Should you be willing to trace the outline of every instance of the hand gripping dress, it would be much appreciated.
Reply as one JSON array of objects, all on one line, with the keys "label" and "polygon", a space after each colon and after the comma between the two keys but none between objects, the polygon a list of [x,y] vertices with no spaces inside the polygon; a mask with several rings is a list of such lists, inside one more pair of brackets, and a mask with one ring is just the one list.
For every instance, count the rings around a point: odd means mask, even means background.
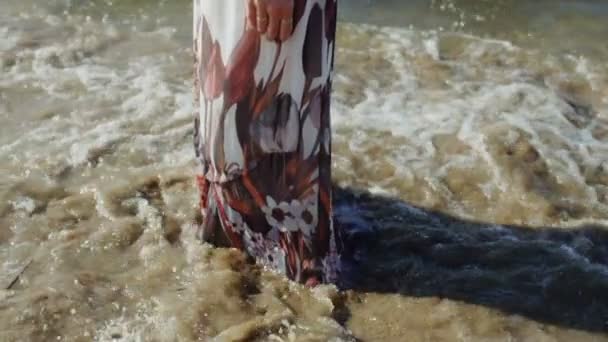
[{"label": "hand gripping dress", "polygon": [[338,232],[332,224],[330,98],[335,39],[337,0],[295,0],[293,35],[283,43],[271,41],[246,24],[246,0],[194,0],[195,108],[194,145],[200,169],[197,175],[202,219],[198,234],[202,240],[243,250],[260,264],[281,272],[294,281],[309,284],[335,282],[339,274],[341,243]]}]

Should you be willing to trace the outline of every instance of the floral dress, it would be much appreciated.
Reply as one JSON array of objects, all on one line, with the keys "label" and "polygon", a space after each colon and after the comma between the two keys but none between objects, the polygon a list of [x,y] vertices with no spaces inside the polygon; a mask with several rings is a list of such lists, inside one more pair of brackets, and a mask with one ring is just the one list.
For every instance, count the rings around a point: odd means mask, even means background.
[{"label": "floral dress", "polygon": [[293,280],[303,283],[335,282],[338,276],[341,245],[339,235],[332,222],[330,100],[331,81],[334,55],[337,0],[294,0],[294,34],[283,43],[271,41],[246,24],[246,0],[194,0],[195,110],[194,145],[200,168],[197,178],[200,194],[202,221],[198,234],[201,239],[211,242],[222,240],[229,246],[243,250],[263,265],[282,272]]}]

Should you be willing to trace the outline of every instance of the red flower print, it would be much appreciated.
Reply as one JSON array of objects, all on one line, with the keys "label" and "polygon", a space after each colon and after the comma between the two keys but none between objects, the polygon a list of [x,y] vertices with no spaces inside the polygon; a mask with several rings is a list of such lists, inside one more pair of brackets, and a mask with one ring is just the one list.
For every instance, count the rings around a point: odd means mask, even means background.
[{"label": "red flower print", "polygon": [[213,45],[206,70],[206,76],[203,90],[205,97],[209,100],[215,99],[221,95],[223,90],[223,86],[226,74],[221,54],[221,49],[219,43],[215,42]]},{"label": "red flower print", "polygon": [[247,29],[234,49],[229,61],[227,68],[227,78],[225,86],[225,107],[227,108],[244,98],[251,90],[254,86],[254,70],[258,62],[261,41],[259,33],[255,30],[251,29]]}]

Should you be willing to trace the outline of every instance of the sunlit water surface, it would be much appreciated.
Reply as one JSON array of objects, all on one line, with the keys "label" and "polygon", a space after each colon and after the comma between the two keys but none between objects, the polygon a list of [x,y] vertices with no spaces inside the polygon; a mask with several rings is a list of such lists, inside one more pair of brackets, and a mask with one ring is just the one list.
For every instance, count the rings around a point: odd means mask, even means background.
[{"label": "sunlit water surface", "polygon": [[[334,341],[579,341],[608,341],[599,331],[607,331],[608,239],[603,234],[608,210],[608,6],[598,1],[456,1],[350,0],[342,3],[333,105],[335,182],[338,186],[370,191],[373,196],[337,195],[336,215],[370,239],[355,259],[367,269],[369,288],[340,293],[329,287],[307,290],[251,265],[236,251],[214,249],[193,240],[197,196],[193,182],[190,23],[189,1],[2,0],[0,8],[0,341],[98,340],[155,341],[219,340]],[[594,225],[599,231],[583,234],[582,225]],[[503,225],[528,226],[531,232],[521,232]],[[446,221],[433,211],[453,216]],[[531,316],[554,324],[538,323]],[[575,229],[563,237],[558,232]]]}]

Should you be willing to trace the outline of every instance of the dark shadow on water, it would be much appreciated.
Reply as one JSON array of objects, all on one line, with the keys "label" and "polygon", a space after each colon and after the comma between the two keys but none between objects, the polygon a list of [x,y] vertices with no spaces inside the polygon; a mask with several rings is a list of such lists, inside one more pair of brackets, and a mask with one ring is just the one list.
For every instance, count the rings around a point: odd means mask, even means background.
[{"label": "dark shadow on water", "polygon": [[343,230],[345,246],[343,288],[366,292],[393,293],[419,297],[436,296],[494,308],[507,313],[519,314],[535,320],[560,326],[598,332],[608,332],[608,229],[597,226],[580,227],[576,229],[534,228],[503,226],[466,221],[443,214],[414,207],[402,201],[346,189],[335,189],[335,213],[337,226]]}]

